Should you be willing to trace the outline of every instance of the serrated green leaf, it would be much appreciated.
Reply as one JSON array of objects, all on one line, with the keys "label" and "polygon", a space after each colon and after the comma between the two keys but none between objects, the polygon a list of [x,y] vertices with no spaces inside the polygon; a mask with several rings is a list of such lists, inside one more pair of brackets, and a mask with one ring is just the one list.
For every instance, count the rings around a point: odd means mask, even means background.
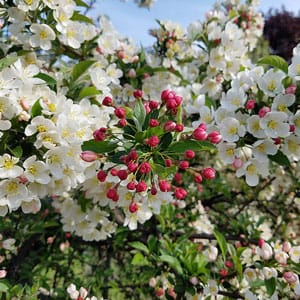
[{"label": "serrated green leaf", "polygon": [[42,114],[42,108],[40,104],[40,97],[34,104],[31,109],[31,116],[34,117],[38,116]]},{"label": "serrated green leaf", "polygon": [[41,79],[46,82],[49,87],[53,87],[56,86],[57,82],[56,79],[55,79],[47,74],[43,73],[41,73],[41,72],[37,74],[33,77]]},{"label": "serrated green leaf", "polygon": [[215,236],[222,253],[224,261],[226,259],[226,255],[228,250],[227,245],[227,243],[225,237],[224,238],[223,234],[216,230],[214,230],[214,234]]},{"label": "serrated green leaf", "polygon": [[90,86],[92,87],[85,87],[82,89],[81,90],[78,97],[79,97],[79,101],[80,100],[83,98],[88,97],[92,97],[97,95],[101,93],[100,91],[95,88],[96,87]]},{"label": "serrated green leaf", "polygon": [[290,167],[291,165],[291,164],[288,158],[285,154],[284,155],[279,149],[275,155],[268,155],[269,159],[272,161],[273,161],[282,166],[286,166]]},{"label": "serrated green leaf", "polygon": [[166,179],[170,176],[172,176],[172,178],[175,171],[176,171],[176,167],[175,165],[170,167],[166,167],[159,164],[151,164],[151,166],[155,174],[159,174],[159,177],[162,179]]},{"label": "serrated green leaf", "polygon": [[16,62],[19,58],[18,56],[7,56],[7,57],[0,59],[0,70],[1,72],[4,68],[8,67]]},{"label": "serrated green leaf", "polygon": [[183,270],[179,261],[177,258],[169,255],[161,255],[159,257],[162,262],[165,262],[179,274],[183,274]]},{"label": "serrated green leaf", "polygon": [[264,280],[258,279],[255,280],[250,282],[250,286],[256,289],[259,288],[265,284]]},{"label": "serrated green leaf", "polygon": [[135,254],[131,262],[132,265],[140,266],[149,265],[149,261],[147,259],[142,253],[139,252]]},{"label": "serrated green leaf", "polygon": [[73,69],[72,74],[72,80],[75,81],[93,64],[96,62],[94,60],[90,60],[88,61],[82,61],[76,64]]},{"label": "serrated green leaf", "polygon": [[141,131],[143,127],[145,120],[146,115],[146,111],[141,99],[137,99],[135,106],[133,110],[133,119],[135,122],[138,129],[139,130]]},{"label": "serrated green leaf", "polygon": [[95,25],[94,24],[94,23],[92,19],[84,15],[79,13],[80,12],[75,11],[72,17],[71,16],[71,20],[76,21],[78,21],[91,24]]},{"label": "serrated green leaf", "polygon": [[288,64],[282,57],[275,55],[268,55],[258,60],[257,64],[261,65],[264,64],[269,65],[275,68],[277,68],[283,71],[287,74],[288,72]]},{"label": "serrated green leaf", "polygon": [[273,277],[264,281],[265,283],[266,288],[269,295],[270,296],[272,296],[274,293],[276,289],[276,279]]},{"label": "serrated green leaf", "polygon": [[186,150],[201,151],[205,151],[214,150],[217,148],[212,144],[210,143],[205,141],[185,140],[186,141],[181,141],[170,144],[167,150],[168,153],[180,154],[185,152]]},{"label": "serrated green leaf", "polygon": [[151,235],[148,238],[147,244],[148,244],[149,251],[152,252],[153,252],[156,246],[157,242],[157,238],[155,236]]},{"label": "serrated green leaf", "polygon": [[109,141],[102,141],[88,140],[90,141],[85,141],[82,145],[82,150],[85,151],[92,151],[96,153],[108,153],[116,149],[118,145],[116,144],[118,143],[112,143]]},{"label": "serrated green leaf", "polygon": [[160,140],[160,141],[159,145],[160,149],[164,150],[164,149],[168,148],[168,147],[171,143],[173,139],[172,133],[168,132],[169,133],[165,133]]},{"label": "serrated green leaf", "polygon": [[135,242],[130,242],[129,245],[130,246],[133,248],[140,250],[146,253],[147,254],[149,254],[149,250],[146,245],[138,241],[133,241]]},{"label": "serrated green leaf", "polygon": [[0,292],[7,292],[9,288],[5,283],[1,282],[0,283]]}]

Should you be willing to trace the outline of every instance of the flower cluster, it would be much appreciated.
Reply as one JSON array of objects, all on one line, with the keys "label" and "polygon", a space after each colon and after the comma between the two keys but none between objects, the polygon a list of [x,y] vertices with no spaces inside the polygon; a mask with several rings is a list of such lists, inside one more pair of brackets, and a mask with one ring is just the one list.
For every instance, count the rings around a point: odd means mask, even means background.
[{"label": "flower cluster", "polygon": [[[100,167],[96,171],[96,177],[98,181],[98,188],[89,186],[93,183],[88,181],[82,185],[87,198],[91,198],[102,206],[108,205],[112,208],[122,208],[125,215],[124,225],[128,225],[130,229],[137,229],[137,223],[143,223],[150,218],[153,213],[159,214],[161,205],[171,203],[181,207],[185,207],[184,200],[188,193],[184,186],[184,175],[188,174],[193,176],[195,184],[200,184],[204,178],[208,180],[215,178],[215,172],[214,168],[197,166],[195,158],[198,151],[214,149],[213,145],[203,140],[210,139],[202,125],[203,137],[196,130],[189,133],[182,123],[181,112],[182,98],[170,90],[163,90],[160,101],[151,100],[146,102],[142,96],[142,91],[137,90],[133,92],[136,99],[134,108],[118,106],[114,103],[113,99],[107,96],[102,101],[103,106],[113,108],[115,118],[108,127],[101,127],[93,132],[93,139],[83,143],[81,158],[87,162],[101,161]],[[214,137],[215,144],[221,139],[216,131]]]}]

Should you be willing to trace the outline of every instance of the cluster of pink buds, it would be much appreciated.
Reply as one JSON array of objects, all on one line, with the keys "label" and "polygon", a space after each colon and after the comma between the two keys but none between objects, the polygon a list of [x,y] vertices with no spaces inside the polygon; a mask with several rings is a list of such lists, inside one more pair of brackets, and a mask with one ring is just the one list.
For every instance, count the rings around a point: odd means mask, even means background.
[{"label": "cluster of pink buds", "polygon": [[192,136],[195,140],[203,141],[207,140],[214,144],[215,144],[219,143],[222,139],[222,138],[221,134],[217,131],[213,131],[209,133],[207,133],[207,131],[206,124],[202,123],[193,131]]},{"label": "cluster of pink buds", "polygon": [[[145,194],[155,195],[159,192],[172,192],[176,200],[184,200],[188,193],[185,187],[185,174],[194,176],[194,182],[197,186],[205,179],[210,180],[215,178],[216,171],[212,168],[204,168],[200,170],[193,167],[197,159],[195,151],[184,145],[185,141],[180,141],[181,134],[184,130],[184,126],[181,122],[181,110],[182,98],[173,91],[165,89],[161,94],[161,101],[151,100],[144,101],[142,90],[137,90],[132,93],[136,100],[134,108],[117,106],[111,97],[105,97],[101,105],[113,107],[115,116],[118,120],[118,133],[110,128],[102,127],[94,131],[92,143],[95,149],[102,149],[96,154],[87,147],[80,157],[90,162],[99,158],[103,158],[105,162],[114,162],[108,166],[103,165],[97,174],[97,179],[103,183],[107,181],[110,185],[106,192],[106,197],[115,202],[119,201],[121,195],[119,187],[126,188],[132,197],[129,209],[134,214],[139,208],[137,201],[142,201]],[[220,135],[216,130],[207,134],[205,124],[200,124],[189,138],[196,143],[205,140],[215,144],[222,140]],[[181,143],[178,151],[174,151],[172,146]],[[119,160],[110,160],[117,155]],[[162,175],[159,170],[164,170]],[[143,197],[138,197],[140,193]],[[121,151],[123,154],[118,156]]]}]

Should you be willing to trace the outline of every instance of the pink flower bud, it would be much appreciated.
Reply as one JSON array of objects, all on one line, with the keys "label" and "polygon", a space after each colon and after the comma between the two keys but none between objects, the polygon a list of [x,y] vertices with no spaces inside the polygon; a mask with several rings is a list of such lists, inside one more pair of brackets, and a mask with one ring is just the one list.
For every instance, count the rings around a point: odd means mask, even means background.
[{"label": "pink flower bud", "polygon": [[0,271],[0,279],[5,278],[7,274],[7,271],[3,269],[1,270]]},{"label": "pink flower bud", "polygon": [[134,182],[129,182],[126,187],[127,187],[128,190],[134,190],[136,185]]},{"label": "pink flower bud", "polygon": [[114,202],[118,201],[119,197],[119,196],[116,189],[114,188],[112,188],[108,190],[106,194],[106,197],[114,201]]},{"label": "pink flower bud", "polygon": [[169,99],[174,98],[176,95],[173,91],[169,90],[165,90],[163,91],[162,91],[161,95],[161,99],[164,103],[165,102]]},{"label": "pink flower bud", "polygon": [[102,105],[107,106],[111,106],[113,102],[112,98],[108,96],[107,96],[103,99],[102,104]]},{"label": "pink flower bud", "polygon": [[177,295],[174,290],[173,288],[169,288],[168,290],[168,294],[171,298],[176,299]]},{"label": "pink flower bud", "polygon": [[155,186],[152,186],[151,189],[150,193],[151,191],[151,195],[156,195],[157,194],[157,190]]},{"label": "pink flower bud", "polygon": [[298,282],[298,276],[294,273],[292,271],[288,271],[283,273],[283,277],[289,284],[293,284]]},{"label": "pink flower bud", "polygon": [[217,131],[212,131],[214,132],[209,133],[207,137],[207,138],[211,143],[215,144],[219,143],[222,139],[222,138],[221,134]]},{"label": "pink flower bud", "polygon": [[182,175],[179,173],[175,173],[174,176],[173,180],[174,178],[174,180],[177,184],[181,184],[182,182]]},{"label": "pink flower bud", "polygon": [[243,162],[242,159],[238,158],[235,158],[232,165],[233,165],[234,168],[237,169],[241,168],[243,166]]},{"label": "pink flower bud", "polygon": [[117,176],[118,176],[120,180],[124,180],[127,179],[128,175],[127,171],[125,170],[118,170]]},{"label": "pink flower bud", "polygon": [[215,178],[216,171],[212,168],[208,167],[209,168],[205,168],[202,170],[202,174],[204,178],[210,180]]},{"label": "pink flower bud", "polygon": [[137,203],[133,202],[131,202],[129,206],[129,210],[131,213],[135,213],[138,209],[138,207]]},{"label": "pink flower bud", "polygon": [[133,96],[136,98],[141,98],[143,94],[144,93],[140,90],[136,90],[133,92]]},{"label": "pink flower bud", "polygon": [[297,86],[295,85],[291,85],[287,87],[285,91],[287,95],[288,94],[295,94],[296,92]]},{"label": "pink flower bud", "polygon": [[203,179],[201,174],[200,173],[196,173],[194,176],[194,182],[197,183],[201,183]]},{"label": "pink flower bud", "polygon": [[175,98],[170,98],[172,99],[167,99],[166,103],[166,107],[168,110],[172,110],[178,107],[178,104]]},{"label": "pink flower bud", "polygon": [[285,252],[289,252],[291,250],[291,246],[292,247],[290,242],[286,241],[285,241],[282,246],[282,250]]},{"label": "pink flower bud", "polygon": [[194,130],[192,135],[194,139],[198,140],[202,140],[202,141],[207,139],[208,136],[206,131],[203,129],[199,127]]},{"label": "pink flower bud", "polygon": [[149,282],[149,286],[153,288],[156,286],[157,281],[155,277],[151,277],[153,278],[150,278]]},{"label": "pink flower bud", "polygon": [[128,124],[127,123],[126,119],[120,119],[118,123],[118,124],[120,127],[124,127]]},{"label": "pink flower bud", "polygon": [[94,153],[96,152],[90,151],[83,151],[80,155],[81,159],[87,162],[91,162],[95,161],[98,157],[98,154]]},{"label": "pink flower bud", "polygon": [[187,193],[185,189],[181,188],[176,188],[174,192],[175,197],[180,200],[184,199],[186,197]]},{"label": "pink flower bud", "polygon": [[142,181],[141,181],[137,183],[136,186],[136,191],[139,192],[143,192],[147,190],[147,186],[146,182]]},{"label": "pink flower bud", "polygon": [[269,112],[272,110],[268,107],[264,107],[260,109],[258,113],[259,117],[262,118]]},{"label": "pink flower bud", "polygon": [[136,150],[131,150],[129,154],[129,156],[131,160],[136,160],[138,158],[138,154]]},{"label": "pink flower bud", "polygon": [[[98,129],[93,132],[93,136],[95,141],[103,141],[106,137],[106,133],[105,135],[106,130],[106,128],[99,128],[101,129]],[[104,131],[103,129],[104,129],[105,129]]]},{"label": "pink flower bud", "polygon": [[150,100],[149,102],[149,106],[151,110],[157,109],[159,105],[158,101]]},{"label": "pink flower bud", "polygon": [[247,110],[251,110],[254,109],[256,103],[254,99],[249,99],[246,103],[245,107],[246,107]]},{"label": "pink flower bud", "polygon": [[264,239],[259,239],[258,241],[258,245],[261,249],[265,243]]},{"label": "pink flower bud", "polygon": [[101,170],[99,170],[97,174],[97,177],[100,182],[104,182],[106,180],[107,174],[105,171]]},{"label": "pink flower bud", "polygon": [[149,105],[149,104],[148,100],[147,102],[144,102],[144,107],[147,115],[148,114],[151,112],[151,109]]},{"label": "pink flower bud", "polygon": [[137,170],[138,166],[138,165],[139,164],[135,163],[132,162],[128,164],[127,167],[129,171],[133,173]]},{"label": "pink flower bud", "polygon": [[169,192],[171,190],[171,186],[169,182],[166,180],[159,180],[159,187],[162,192]]},{"label": "pink flower bud", "polygon": [[197,285],[199,282],[198,278],[195,276],[194,276],[189,279],[190,283],[194,284],[192,285]]},{"label": "pink flower bud", "polygon": [[182,132],[184,128],[184,125],[182,124],[176,124],[175,131],[178,132]]},{"label": "pink flower bud", "polygon": [[113,167],[110,171],[110,174],[113,176],[117,176],[118,174],[118,170],[114,168]]},{"label": "pink flower bud", "polygon": [[189,168],[189,162],[187,161],[181,161],[179,164],[179,168],[183,170],[185,170]]},{"label": "pink flower bud", "polygon": [[233,267],[233,263],[230,261],[225,261],[225,266],[230,269],[231,268]]},{"label": "pink flower bud", "polygon": [[165,164],[166,167],[171,167],[172,165],[172,160],[170,159],[165,159],[164,163],[165,161]]},{"label": "pink flower bud", "polygon": [[27,101],[23,98],[22,98],[20,102],[20,104],[23,110],[28,111],[29,111],[30,106],[29,105]]},{"label": "pink flower bud", "polygon": [[163,288],[158,288],[156,291],[156,296],[158,297],[162,297],[165,293]]},{"label": "pink flower bud", "polygon": [[139,172],[142,174],[146,174],[150,172],[151,171],[151,167],[149,163],[147,162],[142,162],[139,167]]},{"label": "pink flower bud", "polygon": [[128,72],[127,76],[130,78],[136,78],[136,73],[135,69],[131,68]]},{"label": "pink flower bud", "polygon": [[156,127],[160,124],[159,123],[157,119],[150,119],[149,122],[149,126],[152,127]]},{"label": "pink flower bud", "polygon": [[174,130],[175,130],[176,124],[175,122],[171,121],[167,121],[164,125],[164,131],[166,131],[170,132]]},{"label": "pink flower bud", "polygon": [[147,144],[151,147],[155,147],[159,144],[160,140],[159,140],[158,136],[153,136],[151,137],[147,140]]},{"label": "pink flower bud", "polygon": [[120,107],[121,108],[115,108],[114,113],[117,117],[121,119],[125,117],[126,115],[126,110],[124,108]]},{"label": "pink flower bud", "polygon": [[195,157],[195,152],[192,150],[186,150],[185,153],[185,158],[187,159],[191,159]]}]

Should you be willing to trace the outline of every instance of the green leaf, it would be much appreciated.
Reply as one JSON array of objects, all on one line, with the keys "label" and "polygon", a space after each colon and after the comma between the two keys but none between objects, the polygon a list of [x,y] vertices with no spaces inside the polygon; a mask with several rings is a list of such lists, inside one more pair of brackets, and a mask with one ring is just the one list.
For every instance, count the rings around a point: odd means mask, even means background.
[{"label": "green leaf", "polygon": [[94,23],[92,19],[84,15],[79,13],[80,12],[75,11],[72,17],[71,16],[71,20],[76,21],[78,21],[87,23],[95,25],[94,24]]},{"label": "green leaf", "polygon": [[88,61],[82,61],[76,64],[73,69],[72,74],[72,80],[75,81],[93,64],[96,62],[94,60],[90,60]]},{"label": "green leaf", "polygon": [[171,143],[173,139],[172,133],[168,132],[169,133],[165,133],[162,137],[159,144],[160,149],[164,149],[168,148],[168,147]]},{"label": "green leaf", "polygon": [[183,270],[179,261],[177,258],[169,255],[161,255],[159,257],[162,262],[165,262],[179,274],[183,274]]},{"label": "green leaf", "polygon": [[42,114],[42,108],[40,104],[40,97],[34,104],[31,109],[31,116],[34,117],[38,116]]},{"label": "green leaf", "polygon": [[147,246],[142,243],[138,241],[133,241],[135,242],[130,242],[129,245],[130,246],[133,248],[140,250],[146,253],[147,254],[149,254],[149,250],[148,250]]},{"label": "green leaf", "polygon": [[265,280],[265,284],[267,291],[270,297],[271,296],[274,294],[274,293],[276,289],[276,280],[273,276],[272,278]]},{"label": "green leaf", "polygon": [[13,155],[18,158],[21,158],[23,153],[23,150],[21,146],[18,146],[13,149],[9,149],[12,154]]},{"label": "green leaf", "polygon": [[96,153],[108,153],[116,149],[118,145],[116,144],[118,143],[112,143],[108,141],[102,141],[88,140],[90,141],[85,141],[82,146],[82,150],[85,151],[92,151]]},{"label": "green leaf", "polygon": [[282,57],[275,55],[268,55],[258,60],[257,64],[261,64],[260,65],[264,64],[272,66],[272,67],[277,68],[283,71],[287,74],[288,72],[288,64]]},{"label": "green leaf", "polygon": [[221,250],[223,257],[224,261],[226,259],[226,255],[228,250],[227,245],[226,239],[225,238],[219,231],[215,230],[214,229],[214,234],[217,240],[219,246]]},{"label": "green leaf", "polygon": [[155,174],[159,174],[159,177],[162,179],[168,179],[169,175],[171,180],[173,177],[174,172],[176,171],[176,167],[175,165],[170,167],[166,167],[156,163],[155,164],[151,164],[151,166]]},{"label": "green leaf", "polygon": [[52,88],[56,86],[57,83],[56,79],[55,79],[47,74],[43,73],[42,74],[41,72],[36,75],[33,77],[41,79],[46,82],[48,86]]},{"label": "green leaf", "polygon": [[139,130],[141,131],[145,120],[146,115],[146,111],[141,99],[137,99],[135,106],[133,110],[133,119],[135,122],[138,129]]},{"label": "green leaf", "polygon": [[279,149],[275,155],[268,155],[269,159],[272,161],[273,161],[282,166],[286,166],[290,167],[291,165],[289,160],[285,154],[283,154]]},{"label": "green leaf", "polygon": [[1,72],[4,68],[8,67],[16,62],[19,58],[18,56],[7,56],[7,57],[0,59],[0,70]]},{"label": "green leaf", "polygon": [[88,8],[90,6],[88,4],[81,0],[75,0],[76,5],[79,6]]},{"label": "green leaf", "polygon": [[185,152],[187,150],[200,151],[204,151],[215,150],[216,148],[214,145],[206,141],[184,140],[186,141],[181,141],[170,144],[167,150],[168,150],[168,153],[180,154]]},{"label": "green leaf", "polygon": [[83,98],[88,97],[92,97],[97,95],[101,93],[100,91],[95,88],[96,87],[90,86],[92,87],[84,87],[80,92],[78,98],[79,96],[79,100],[81,100]]},{"label": "green leaf", "polygon": [[0,292],[7,292],[9,288],[5,283],[1,282],[0,283]]},{"label": "green leaf", "polygon": [[147,259],[142,253],[139,252],[135,254],[131,262],[132,265],[140,266],[149,265],[149,261]]},{"label": "green leaf", "polygon": [[156,246],[157,242],[157,238],[155,236],[151,235],[150,235],[147,242],[149,249],[150,252],[153,252]]}]

